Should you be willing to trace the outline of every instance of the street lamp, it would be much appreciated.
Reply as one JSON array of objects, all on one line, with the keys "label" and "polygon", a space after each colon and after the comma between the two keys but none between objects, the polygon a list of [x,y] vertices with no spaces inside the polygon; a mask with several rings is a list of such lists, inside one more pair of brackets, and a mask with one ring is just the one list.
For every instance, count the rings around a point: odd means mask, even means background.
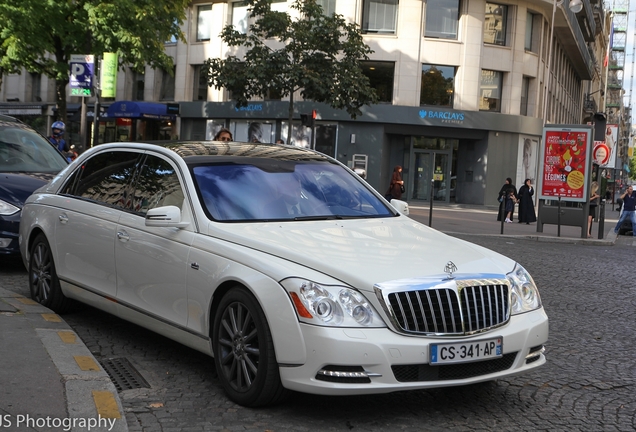
[{"label": "street lamp", "polygon": [[[543,113],[544,117],[544,126],[547,122],[547,105],[550,81],[551,77],[551,66],[553,54],[553,38],[555,23],[555,19],[557,7],[563,4],[564,0],[554,0],[553,3],[552,19],[549,40],[550,47],[549,51],[547,69],[547,76],[545,80],[544,101]],[[569,0],[568,5],[569,9],[574,13],[580,12],[583,8],[583,4],[582,0]]]}]

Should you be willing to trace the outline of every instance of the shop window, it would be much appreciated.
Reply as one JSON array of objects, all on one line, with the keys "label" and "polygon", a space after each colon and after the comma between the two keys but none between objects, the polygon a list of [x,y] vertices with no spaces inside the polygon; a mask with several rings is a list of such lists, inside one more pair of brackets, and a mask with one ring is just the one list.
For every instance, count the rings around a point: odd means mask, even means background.
[{"label": "shop window", "polygon": [[456,71],[456,67],[450,66],[434,65],[424,64],[422,67],[421,84],[420,105],[431,105],[453,107],[454,91],[454,79]]},{"label": "shop window", "polygon": [[364,74],[369,78],[370,86],[375,89],[378,96],[378,102],[391,104],[392,102],[394,79],[394,72],[395,66],[394,62],[361,61],[360,63]]},{"label": "shop window", "polygon": [[504,46],[506,43],[507,19],[508,6],[491,3],[486,3],[486,9],[484,25],[484,42],[486,43]]},{"label": "shop window", "polygon": [[197,36],[196,40],[200,42],[203,41],[209,41],[211,34],[212,10],[212,5],[202,5],[197,7]]},{"label": "shop window", "polygon": [[364,33],[392,34],[396,34],[398,9],[398,0],[364,0],[363,7],[363,22],[362,29]]},{"label": "shop window", "polygon": [[336,8],[336,0],[318,0],[317,3],[319,5],[323,8],[323,14],[329,16],[335,14]]},{"label": "shop window", "polygon": [[249,6],[247,2],[240,1],[242,2],[232,2],[232,25],[234,26],[235,30],[241,33],[246,34],[249,27],[248,23],[249,15],[248,8]]},{"label": "shop window", "polygon": [[174,101],[175,92],[175,82],[176,66],[173,66],[172,73],[166,70],[162,70],[161,84],[160,95],[160,100]]},{"label": "shop window", "polygon": [[193,101],[206,101],[207,99],[208,86],[206,69],[201,65],[193,65]]},{"label": "shop window", "polygon": [[459,0],[428,0],[426,3],[426,16],[425,37],[448,39],[452,39],[456,40],[458,37],[459,11]]},{"label": "shop window", "polygon": [[501,100],[503,76],[503,72],[488,70],[482,70],[481,74],[480,89],[480,111],[486,111],[501,112]]}]

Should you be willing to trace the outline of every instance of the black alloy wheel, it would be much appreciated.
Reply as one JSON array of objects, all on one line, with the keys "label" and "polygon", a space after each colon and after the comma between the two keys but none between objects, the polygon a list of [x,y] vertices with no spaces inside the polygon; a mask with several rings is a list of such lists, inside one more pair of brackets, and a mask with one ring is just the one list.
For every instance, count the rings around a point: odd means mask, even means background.
[{"label": "black alloy wheel", "polygon": [[213,330],[213,345],[216,369],[220,380],[230,399],[241,405],[254,407],[274,404],[283,400],[288,392],[281,384],[270,330],[260,306],[251,293],[243,287],[236,287],[229,291],[222,299],[216,311]]},{"label": "black alloy wheel", "polygon": [[35,239],[31,248],[29,260],[29,285],[31,298],[44,306],[49,308],[58,313],[62,313],[68,311],[72,305],[72,301],[62,293],[56,271],[51,249],[49,244],[44,234],[40,233]]}]

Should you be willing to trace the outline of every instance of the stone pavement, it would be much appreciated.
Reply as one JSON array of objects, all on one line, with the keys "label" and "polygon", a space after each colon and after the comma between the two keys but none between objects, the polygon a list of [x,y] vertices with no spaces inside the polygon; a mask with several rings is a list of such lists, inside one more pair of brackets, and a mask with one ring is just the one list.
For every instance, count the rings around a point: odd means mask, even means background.
[{"label": "stone pavement", "polygon": [[[0,430],[75,431],[127,431],[128,427],[117,390],[109,377],[79,337],[58,315],[31,300],[13,292],[0,279],[0,365]],[[502,236],[536,239],[537,241],[578,243],[592,245],[613,245],[616,240],[613,230],[619,215],[611,206],[607,206],[604,226],[599,236],[598,223],[593,224],[594,238],[581,239],[581,231],[578,227],[545,225],[543,233],[536,232],[536,223],[528,225],[515,222],[502,225],[496,221],[496,208],[434,203],[431,224],[433,228],[451,234]],[[410,217],[428,226],[430,207],[428,203],[409,202]]]}]

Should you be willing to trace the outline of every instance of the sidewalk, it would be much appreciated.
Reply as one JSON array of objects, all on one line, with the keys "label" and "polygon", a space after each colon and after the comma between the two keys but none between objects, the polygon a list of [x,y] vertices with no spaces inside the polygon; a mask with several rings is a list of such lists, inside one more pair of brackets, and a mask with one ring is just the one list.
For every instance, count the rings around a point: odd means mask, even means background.
[{"label": "sidewalk", "polygon": [[[613,230],[618,221],[619,213],[610,205],[605,205],[605,218],[602,231],[599,236],[599,222],[593,222],[592,229],[592,238],[581,238],[581,228],[572,226],[544,224],[543,232],[537,232],[537,223],[526,224],[517,222],[517,213],[515,213],[513,223],[504,223],[502,228],[501,222],[496,220],[498,208],[492,207],[456,204],[450,204],[434,202],[430,227],[449,234],[485,235],[514,237],[531,239],[539,241],[607,245],[613,245],[617,237]],[[410,217],[428,226],[429,226],[430,203],[421,201],[417,202],[410,201],[409,205]]]},{"label": "sidewalk", "polygon": [[56,314],[32,300],[0,287],[0,371],[0,430],[21,431],[103,431],[122,432],[128,429],[119,396],[109,377],[79,338],[63,320]]}]

